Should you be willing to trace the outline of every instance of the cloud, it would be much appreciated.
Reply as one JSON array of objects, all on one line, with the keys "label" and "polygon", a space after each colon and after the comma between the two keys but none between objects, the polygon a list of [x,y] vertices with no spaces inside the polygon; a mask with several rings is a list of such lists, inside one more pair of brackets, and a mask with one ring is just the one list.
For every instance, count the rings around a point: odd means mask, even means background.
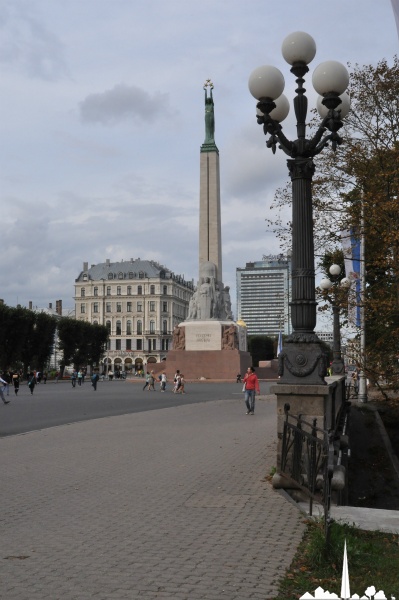
[{"label": "cloud", "polygon": [[178,112],[170,107],[169,94],[157,93],[152,97],[144,90],[136,86],[129,86],[125,84],[117,84],[112,89],[107,90],[102,93],[93,93],[86,97],[80,104],[80,117],[83,122],[92,123],[100,123],[104,125],[115,124],[128,119],[138,121],[153,122],[161,118],[174,117]]},{"label": "cloud", "polygon": [[57,80],[68,75],[68,71],[64,55],[65,51],[64,45],[60,40],[44,23],[42,15],[36,13],[30,4],[20,0],[6,1],[0,9],[0,62],[13,68],[17,67],[31,77],[51,81]]}]

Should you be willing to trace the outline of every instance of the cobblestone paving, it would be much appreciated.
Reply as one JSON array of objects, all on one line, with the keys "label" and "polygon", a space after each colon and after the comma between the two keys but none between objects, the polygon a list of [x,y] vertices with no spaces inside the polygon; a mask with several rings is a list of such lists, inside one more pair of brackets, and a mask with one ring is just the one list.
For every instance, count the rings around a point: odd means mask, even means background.
[{"label": "cobblestone paving", "polygon": [[275,437],[276,425],[274,396],[257,401],[256,416],[246,416],[242,400],[218,401],[97,420],[1,439],[2,475],[1,479],[0,598],[7,600],[118,600],[131,599],[220,600],[270,599],[277,593],[277,582],[291,562],[305,528],[301,514],[264,479],[275,462]]}]

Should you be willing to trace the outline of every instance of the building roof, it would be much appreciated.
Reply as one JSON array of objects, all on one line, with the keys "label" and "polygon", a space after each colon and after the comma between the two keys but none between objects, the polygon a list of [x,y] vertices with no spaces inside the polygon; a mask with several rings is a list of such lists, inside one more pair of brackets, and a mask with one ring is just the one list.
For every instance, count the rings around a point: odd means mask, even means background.
[{"label": "building roof", "polygon": [[113,280],[135,280],[151,278],[171,279],[189,288],[193,288],[193,281],[186,281],[183,276],[177,275],[162,265],[154,261],[145,260],[137,259],[131,259],[127,261],[112,262],[108,259],[106,262],[93,265],[88,269],[88,263],[83,263],[83,269],[75,281],[77,282],[90,281],[99,281],[103,279],[108,281]]}]

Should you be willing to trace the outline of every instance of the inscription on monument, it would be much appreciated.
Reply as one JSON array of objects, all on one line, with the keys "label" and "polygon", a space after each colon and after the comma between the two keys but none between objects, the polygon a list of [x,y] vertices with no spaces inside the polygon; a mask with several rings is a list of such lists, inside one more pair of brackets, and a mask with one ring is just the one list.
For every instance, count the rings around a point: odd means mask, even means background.
[{"label": "inscription on monument", "polygon": [[221,350],[221,325],[217,322],[214,323],[210,322],[191,322],[186,324],[185,350]]}]

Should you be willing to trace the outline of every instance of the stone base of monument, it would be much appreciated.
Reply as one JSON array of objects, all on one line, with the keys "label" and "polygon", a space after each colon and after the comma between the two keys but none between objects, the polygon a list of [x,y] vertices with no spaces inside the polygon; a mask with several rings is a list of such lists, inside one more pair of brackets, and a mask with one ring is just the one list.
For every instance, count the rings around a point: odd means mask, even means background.
[{"label": "stone base of monument", "polygon": [[198,380],[202,379],[225,380],[236,381],[236,377],[239,372],[243,377],[248,367],[252,365],[250,353],[241,351],[237,349],[232,350],[187,351],[183,350],[169,351],[164,367],[167,375],[168,381],[173,381],[173,376],[177,369],[183,374],[186,380]]},{"label": "stone base of monument", "polygon": [[246,330],[232,321],[206,320],[208,321],[186,321],[180,324],[174,338],[175,344],[175,349],[169,351],[164,366],[168,379],[178,370],[183,373],[186,379],[229,379],[234,381],[238,373],[244,375],[248,367],[252,365],[251,356],[246,350]]}]

